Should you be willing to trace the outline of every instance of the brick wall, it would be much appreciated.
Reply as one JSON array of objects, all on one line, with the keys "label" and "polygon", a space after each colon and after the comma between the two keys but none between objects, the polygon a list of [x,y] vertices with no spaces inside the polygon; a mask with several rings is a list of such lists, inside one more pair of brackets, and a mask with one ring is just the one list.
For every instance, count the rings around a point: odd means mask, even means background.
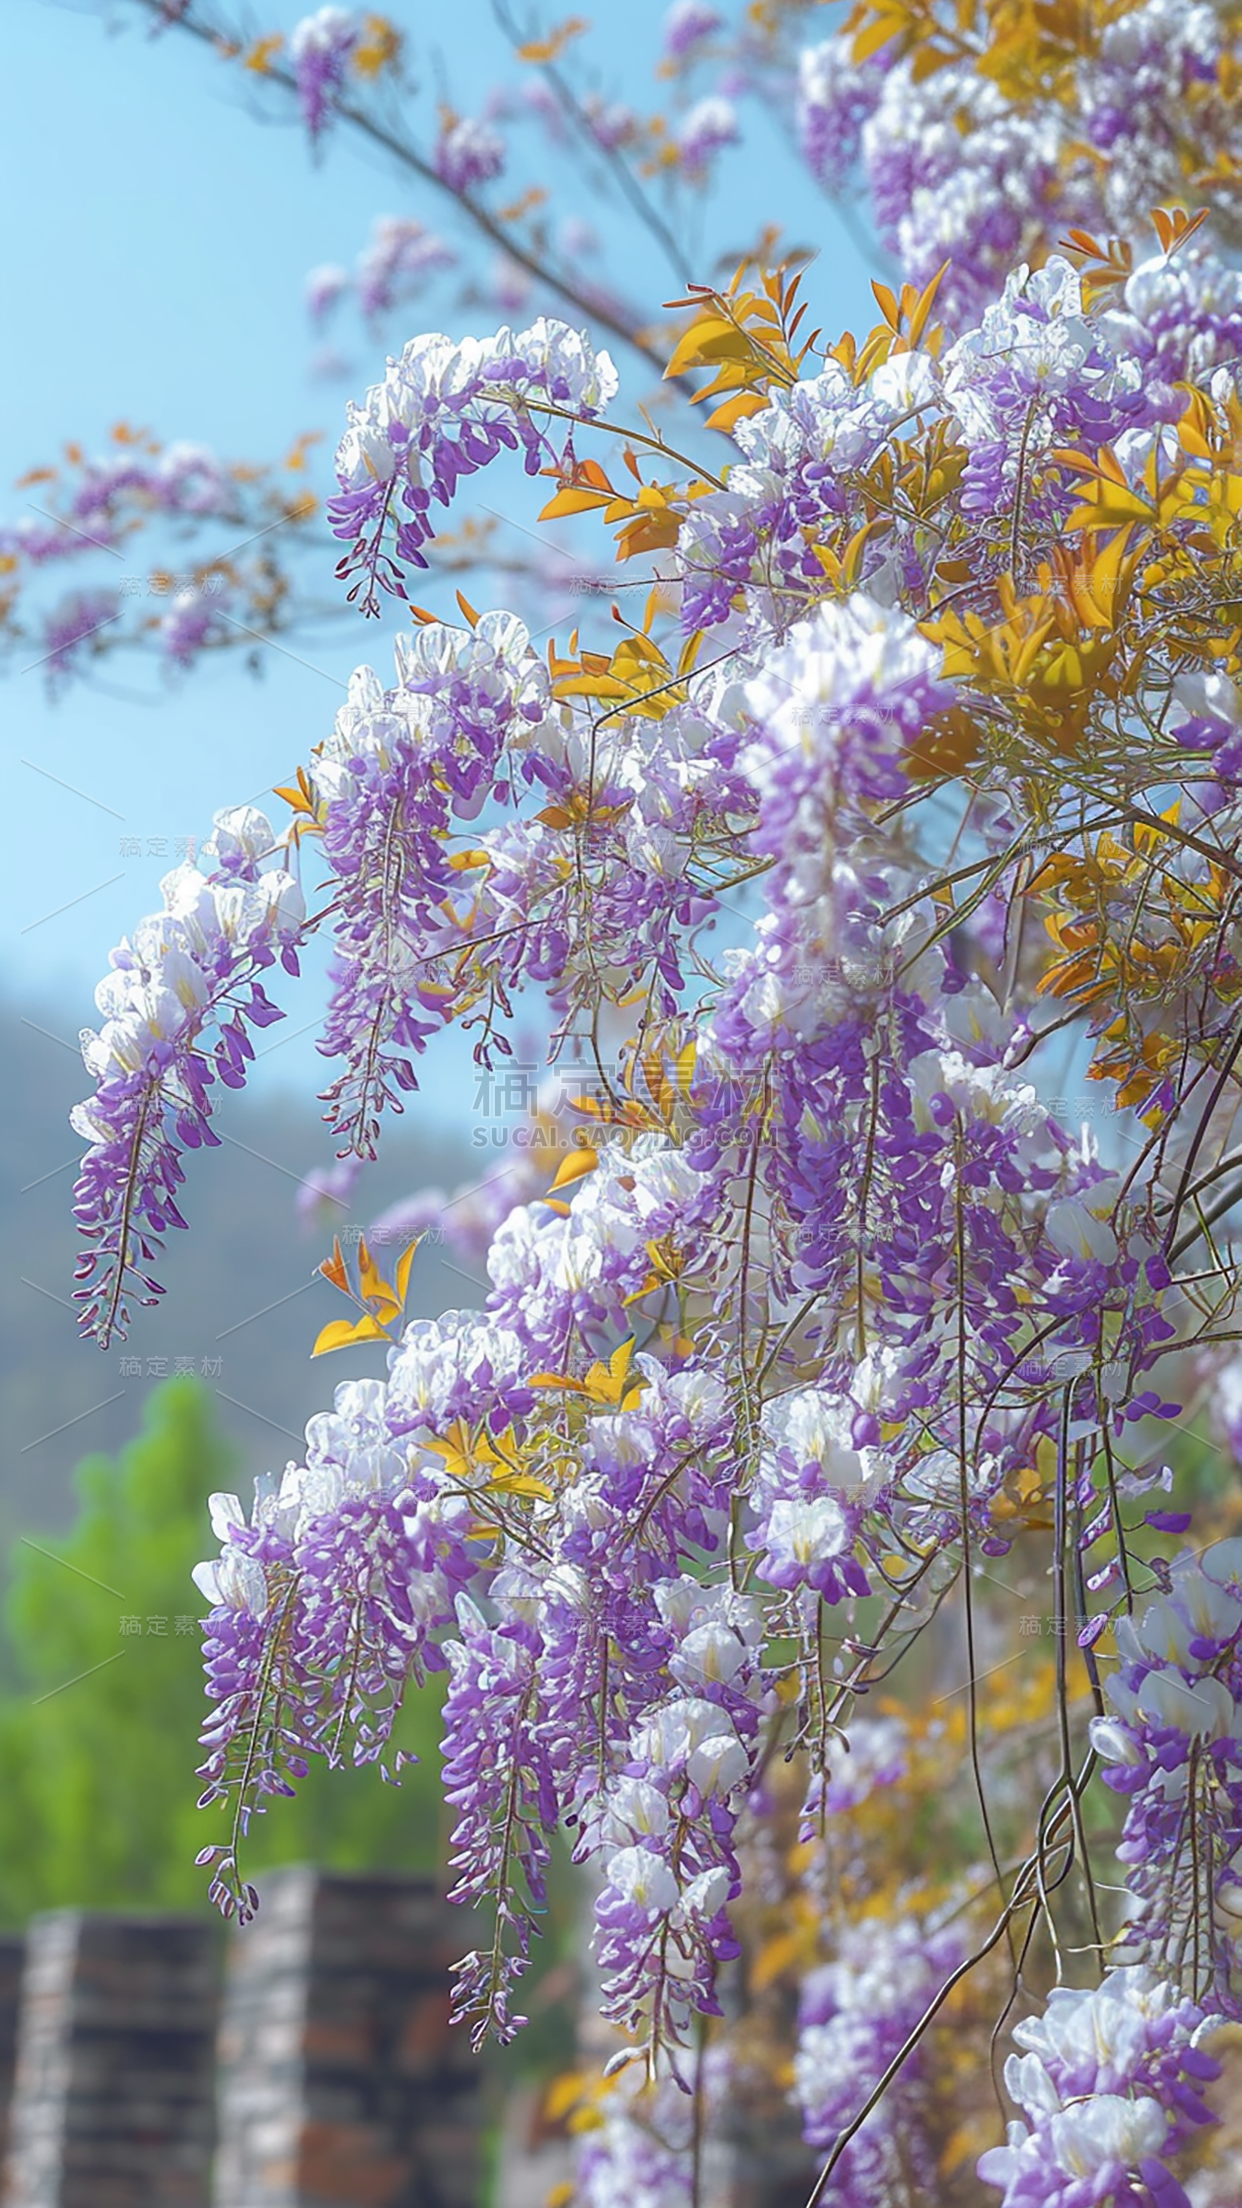
[{"label": "brick wall", "polygon": [[0,2185],[2,2181],[8,2143],[10,2110],[17,2050],[18,2022],[25,1943],[21,1937],[0,1935]]},{"label": "brick wall", "polygon": [[201,1921],[59,1912],[34,1919],[29,1931],[21,1993],[19,2041],[4,2197],[7,2208],[207,2208],[212,2147],[217,1951],[215,1928]]},{"label": "brick wall", "polygon": [[292,1868],[262,1880],[260,1915],[232,1941],[220,2039],[220,2143],[213,2196],[218,2208],[477,2208],[480,2192],[479,2067],[464,2032],[448,2029],[449,1967],[463,1946],[463,1913],[446,1905],[431,1883],[400,1877],[331,1874]]}]

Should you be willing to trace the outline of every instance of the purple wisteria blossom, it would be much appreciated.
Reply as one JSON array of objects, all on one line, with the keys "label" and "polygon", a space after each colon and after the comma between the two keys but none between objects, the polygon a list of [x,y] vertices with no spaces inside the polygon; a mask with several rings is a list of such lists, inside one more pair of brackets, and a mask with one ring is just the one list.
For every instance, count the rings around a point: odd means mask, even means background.
[{"label": "purple wisteria blossom", "polygon": [[449,1898],[494,1906],[496,1922],[491,1950],[470,1953],[456,1966],[455,2015],[475,2019],[475,2045],[491,2032],[504,2045],[526,2020],[510,2011],[511,1990],[527,1967],[534,1920],[544,1907],[551,1837],[559,1821],[559,1800],[546,1748],[540,1737],[539,1636],[535,1629],[517,1620],[493,1628],[466,1596],[457,1604],[461,1640],[450,1643],[451,1684],[445,1707],[444,1796],[455,1817],[451,1861],[456,1877]]},{"label": "purple wisteria blossom", "polygon": [[704,178],[714,157],[726,147],[737,143],[740,135],[736,113],[731,101],[718,94],[698,101],[677,124],[674,140],[681,165],[686,174],[696,182]]},{"label": "purple wisteria blossom", "polygon": [[299,21],[291,34],[289,47],[302,114],[313,145],[319,141],[328,123],[335,98],[344,81],[347,63],[361,32],[356,17],[338,6],[326,6]]},{"label": "purple wisteria blossom", "polygon": [[213,1497],[211,1523],[223,1546],[219,1558],[197,1567],[194,1580],[212,1607],[205,1626],[208,1692],[216,1706],[204,1733],[203,1808],[225,1803],[232,1816],[231,1840],[206,1850],[201,1860],[215,1864],[214,1893],[229,1913],[252,1914],[254,1895],[239,1873],[238,1854],[251,1818],[271,1796],[290,1793],[313,1756],[359,1764],[383,1759],[406,1686],[447,1661],[435,1633],[453,1624],[455,1597],[471,1577],[469,1504],[441,1484],[434,1459],[420,1472],[389,1428],[383,1384],[363,1380],[338,1387],[333,1413],[317,1414],[307,1425],[305,1461],[260,1484],[249,1520],[235,1495]]},{"label": "purple wisteria blossom", "polygon": [[[426,566],[422,547],[434,533],[429,516],[433,500],[447,507],[460,480],[491,462],[503,450],[523,449],[528,473],[554,455],[545,422],[550,412],[587,421],[604,410],[617,385],[609,355],[594,352],[584,336],[542,319],[516,335],[505,329],[492,340],[454,345],[446,336],[417,337],[390,366],[385,383],[371,387],[364,405],[350,404],[348,428],[337,452],[338,495],[328,502],[334,534],[355,543],[337,573],[360,576],[348,595],[363,594],[363,611],[378,614],[380,588],[403,597],[402,562]],[[390,525],[395,532],[393,556],[382,549]]]},{"label": "purple wisteria blossom", "polygon": [[243,1087],[253,1048],[248,1031],[283,1017],[258,978],[277,962],[296,975],[305,913],[300,887],[285,870],[260,864],[275,849],[272,830],[264,814],[245,808],[216,815],[216,835],[203,854],[218,863],[209,875],[186,863],[164,878],[164,910],[144,921],[111,955],[111,971],[95,993],[103,1028],[83,1031],[83,1058],[96,1083],[95,1094],[72,1113],[73,1126],[89,1143],[75,1194],[75,1217],[88,1246],[77,1266],[80,1325],[104,1347],[127,1330],[131,1297],[148,1304],[164,1292],[150,1272],[167,1229],[186,1225],[177,1203],[184,1151],[219,1142],[211,1123],[213,1086]]},{"label": "purple wisteria blossom", "polygon": [[[444,1752],[457,1900],[493,1912],[458,1971],[458,2015],[509,2040],[558,1830],[594,1879],[593,1949],[605,2012],[666,2079],[703,2083],[690,2049],[728,2007],[748,1821],[763,1816],[776,1756],[800,1759],[801,1839],[842,1906],[813,1930],[793,2080],[808,2143],[839,2155],[826,2202],[937,2197],[930,2012],[970,1956],[988,1885],[853,1889],[874,1796],[913,1777],[934,1730],[876,1700],[899,1647],[1043,1534],[1062,1688],[1076,1640],[1096,1697],[1031,1742],[1054,1787],[1028,1862],[997,1874],[1014,1939],[1028,1903],[1056,1924],[1054,1850],[1072,1868],[1079,1792],[1097,1770],[1125,1801],[1126,1958],[1093,1993],[1057,1989],[1008,2074],[1023,2119],[981,2165],[1013,2208],[1185,2208],[1169,2160],[1204,2121],[1212,2019],[1237,2014],[1242,1882],[1242,1572],[1236,1542],[1170,1557],[1186,1518],[1149,1431],[1177,1415],[1171,1353],[1215,1357],[1220,1304],[1180,1270],[1236,1162],[1202,1130],[1230,1124],[1237,1052],[1238,690],[1206,615],[1234,550],[1242,280],[1195,236],[1094,291],[1067,258],[1010,266],[1028,231],[1023,195],[1065,152],[984,77],[960,123],[910,67],[849,70],[836,46],[802,70],[809,153],[829,183],[872,163],[885,226],[969,237],[948,289],[955,336],[910,334],[908,298],[863,350],[815,351],[732,427],[731,457],[670,504],[652,478],[633,512],[661,516],[643,628],[618,608],[612,653],[537,644],[512,613],[407,622],[390,681],[364,666],[297,784],[299,864],[317,870],[332,956],[325,1101],[340,1155],[309,1195],[344,1198],[446,1026],[470,1034],[480,1082],[504,1073],[535,1005],[580,1143],[388,1215],[411,1233],[460,1212],[484,1307],[386,1323],[387,1378],[347,1384],[252,1506],[215,1498],[204,1801],[231,1821],[211,1851],[216,1900],[245,1916],[255,1904],[239,1858],[247,1821],[312,1762],[384,1761],[408,1683],[447,1671]],[[108,1339],[179,1214],[183,1149],[211,1139],[211,1083],[241,1084],[268,965],[296,967],[304,910],[262,816],[221,815],[210,866],[169,876],[164,909],[116,953],[86,1054],[100,1090],[74,1121],[92,1143],[79,1193],[87,1322]],[[435,512],[506,451],[574,486],[617,379],[585,335],[546,320],[484,340],[416,336],[348,418],[330,510],[352,595],[371,614],[426,560]],[[1059,1035],[1119,1045],[1110,953],[1142,963],[1134,997],[1151,1088],[1119,1088],[1124,1125],[1100,1136],[1048,1090]],[[356,19],[324,11],[301,38],[312,132],[339,99]],[[504,163],[491,124],[451,122],[441,134],[440,176],[468,196]],[[429,234],[395,223],[376,243],[374,311],[431,271]],[[733,135],[733,108],[717,95],[684,113],[673,149],[693,177]],[[212,641],[205,592],[174,601],[163,633],[174,662]],[[660,2196],[680,2179],[618,2121],[615,2166]],[[678,8],[665,32],[670,63],[717,35],[714,11]],[[1135,600],[1184,590],[1174,623],[1126,631]],[[628,143],[636,126],[599,99],[582,109],[602,144]],[[973,1748],[992,1664],[967,1633]],[[926,142],[883,135],[893,99],[929,121]],[[1008,274],[970,327],[961,304],[1000,256]],[[672,460],[653,414],[629,456]],[[185,497],[217,495],[210,468],[185,465]],[[1197,1088],[1206,1116],[1188,1135],[1177,1108]],[[1037,913],[1068,960],[1050,971]],[[602,2152],[587,2197],[609,2199]]]},{"label": "purple wisteria blossom", "polygon": [[984,2154],[979,2174],[1003,2191],[1004,2208],[1187,2208],[1188,2195],[1167,2166],[1167,2158],[1211,2117],[1202,2100],[1203,2087],[1219,2075],[1219,2065],[1201,2045],[1212,2020],[1153,1972],[1138,1967],[1112,1969],[1097,1990],[1053,1989],[1044,2016],[1017,2026],[1014,2037],[1027,2052],[1006,2062],[1006,2087],[1026,2113],[1026,2121],[1011,2122],[1007,2144]]},{"label": "purple wisteria blossom", "polygon": [[[855,26],[801,50],[795,115],[804,156],[818,181],[839,195],[862,170],[881,238],[915,285],[923,286],[947,263],[940,305],[958,328],[996,294],[1013,263],[1076,226],[1098,235],[1133,234],[1136,217],[1186,188],[1179,147],[1192,143],[1206,170],[1210,147],[1227,142],[1230,128],[1229,61],[1236,36],[1220,12],[1195,0],[1147,0],[1110,21],[1099,38],[1076,53],[1053,98],[1041,91],[1035,71],[1022,95],[996,81],[988,62],[967,46],[955,57],[930,43],[904,54],[893,39],[855,60]],[[919,56],[940,52],[941,67],[919,68]]]},{"label": "purple wisteria blossom", "polygon": [[674,0],[663,21],[663,46],[666,56],[675,61],[681,62],[714,33],[723,29],[723,17],[704,0]]},{"label": "purple wisteria blossom", "polygon": [[528,731],[543,719],[546,693],[523,626],[510,616],[493,615],[468,632],[433,624],[400,645],[400,689],[384,694],[371,670],[360,671],[315,773],[325,799],[324,850],[344,908],[336,927],[333,997],[321,1050],[346,1059],[347,1069],[326,1093],[341,1149],[373,1156],[382,1107],[400,1109],[400,1094],[416,1086],[411,1060],[457,1008],[447,959],[454,937],[443,906],[459,880],[444,842],[452,821],[473,818],[493,794],[507,736],[515,724]]},{"label": "purple wisteria blossom", "polygon": [[477,118],[453,118],[444,128],[435,150],[434,162],[437,173],[452,190],[466,194],[502,175],[506,152],[504,140],[492,125]]},{"label": "purple wisteria blossom", "polygon": [[[858,2117],[889,2066],[917,2030],[931,2004],[964,1957],[960,1934],[899,1915],[894,1922],[878,1916],[849,1926],[833,1960],[815,1969],[803,1982],[794,2087],[809,2144],[830,2149],[846,2126]],[[938,2170],[926,2129],[926,2068],[917,2047],[904,2062],[888,2092],[844,2149],[824,2197],[835,2208],[866,2208],[887,2197],[935,2196]]]},{"label": "purple wisteria blossom", "polygon": [[1092,1741],[1107,1783],[1128,1805],[1119,1853],[1137,1909],[1125,1933],[1127,1949],[1186,1987],[1189,1997],[1235,2019],[1242,2017],[1242,1738],[1242,1542],[1232,1538],[1175,1558],[1168,1574],[1168,1591],[1114,1626],[1121,1666],[1106,1682],[1109,1714],[1092,1722]]}]

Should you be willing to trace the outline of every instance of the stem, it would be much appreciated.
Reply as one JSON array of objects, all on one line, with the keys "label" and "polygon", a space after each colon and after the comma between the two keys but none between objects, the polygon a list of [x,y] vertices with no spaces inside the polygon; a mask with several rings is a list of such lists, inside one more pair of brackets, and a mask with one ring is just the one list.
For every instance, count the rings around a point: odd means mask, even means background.
[{"label": "stem", "polygon": [[[629,166],[616,148],[603,143],[593,128],[572,87],[551,60],[540,63],[542,75],[551,86],[582,140],[592,153],[604,160],[636,215],[658,243],[679,281],[686,285],[690,280],[689,270],[674,236],[652,205]],[[504,0],[493,0],[493,11],[499,24],[516,48],[522,44],[521,35]]]},{"label": "stem", "polygon": [[[338,99],[332,104],[332,114],[379,147],[424,184],[459,208],[478,232],[578,313],[584,313],[664,375],[665,357],[637,324],[626,321],[619,311],[583,294],[567,279],[518,243],[511,231],[472,196],[449,185],[408,140],[352,102]],[[161,27],[184,31],[215,50],[229,42],[225,34],[190,9],[170,18],[161,0],[133,0],[135,4]],[[265,78],[296,98],[297,84],[293,72],[273,61],[262,71]]]}]

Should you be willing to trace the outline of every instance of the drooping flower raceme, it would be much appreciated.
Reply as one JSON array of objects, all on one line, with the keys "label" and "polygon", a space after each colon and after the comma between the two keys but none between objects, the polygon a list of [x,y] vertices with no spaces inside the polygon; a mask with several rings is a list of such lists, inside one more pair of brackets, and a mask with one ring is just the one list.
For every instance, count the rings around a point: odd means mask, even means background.
[{"label": "drooping flower raceme", "polygon": [[[595,352],[584,336],[542,319],[518,334],[503,330],[493,339],[455,345],[446,336],[434,335],[414,339],[361,406],[351,403],[348,427],[337,454],[338,495],[328,503],[335,534],[354,543],[337,572],[358,577],[350,592],[351,601],[362,593],[363,611],[378,614],[380,588],[404,596],[399,563],[427,564],[421,548],[433,533],[430,512],[433,500],[447,507],[461,478],[485,466],[503,450],[523,449],[528,473],[554,454],[546,423],[556,412],[587,420],[603,411],[616,390],[616,375],[607,352]],[[384,539],[393,527],[395,558],[384,551]]]},{"label": "drooping flower raceme", "polygon": [[1167,1589],[1134,1617],[1119,1620],[1114,1631],[1122,1665],[1107,1681],[1108,1714],[1092,1724],[1092,1741],[1108,1784],[1128,1805],[1119,1852],[1138,1910],[1126,1931],[1126,1945],[1187,1989],[1189,1997],[1233,2018],[1242,2016],[1242,1620],[1242,1544],[1235,1537],[1174,1559]]},{"label": "drooping flower raceme", "polygon": [[343,83],[348,59],[360,36],[360,25],[350,12],[338,6],[327,5],[296,23],[289,44],[301,109],[312,143],[318,142],[330,118],[333,99]]},{"label": "drooping flower raceme", "polygon": [[1026,2120],[1011,2122],[1007,2144],[984,2153],[978,2169],[986,2181],[1003,2189],[1004,2208],[1135,2208],[1150,2201],[1157,2208],[1188,2208],[1188,2198],[1166,2161],[1210,2115],[1202,2100],[1203,2087],[1219,2075],[1219,2065],[1200,2044],[1211,2020],[1151,1970],[1133,1967],[1111,1969],[1098,1989],[1054,1988],[1043,2016],[1017,2026],[1013,2037],[1028,2052],[1008,2059],[1005,2076],[1010,2097],[1026,2111]]},{"label": "drooping flower raceme", "polygon": [[[877,1917],[855,1922],[840,1942],[836,1957],[813,1972],[803,1983],[794,2086],[809,2143],[831,2148],[845,2125],[860,2115],[891,2063],[916,2030],[932,2000],[964,1958],[959,1935],[900,1916],[892,1925]],[[918,2185],[933,2199],[938,2175],[924,2138],[921,2117],[927,2083],[917,2051],[903,2064],[889,2093],[859,2129],[842,2156],[826,2198],[838,2208],[860,2208]]]},{"label": "drooping flower raceme", "polygon": [[187,863],[164,878],[164,910],[146,920],[112,953],[111,970],[95,994],[104,1025],[83,1035],[83,1057],[96,1085],[92,1099],[74,1109],[72,1124],[89,1143],[75,1195],[75,1214],[88,1246],[78,1265],[81,1325],[103,1345],[127,1329],[131,1297],[148,1303],[163,1292],[149,1271],[168,1227],[186,1225],[177,1203],[184,1150],[219,1141],[211,1125],[213,1084],[242,1087],[253,1051],[248,1031],[283,1017],[258,978],[277,962],[294,975],[305,914],[300,887],[287,870],[262,866],[275,847],[267,817],[247,808],[216,815],[216,837],[203,854],[217,863],[210,875]]},{"label": "drooping flower raceme", "polygon": [[436,171],[454,191],[467,193],[499,176],[503,170],[505,157],[504,143],[498,132],[488,124],[477,119],[467,117],[453,120],[443,132],[435,153]]},{"label": "drooping flower raceme", "polygon": [[[989,9],[955,10],[951,26],[931,13],[912,49],[897,52],[880,36],[881,12],[857,11],[835,36],[801,51],[796,115],[804,157],[822,185],[841,193],[861,166],[882,238],[916,286],[926,285],[948,263],[939,301],[956,327],[995,294],[1013,261],[1042,254],[1073,228],[1132,239],[1152,206],[1183,196],[1190,178],[1206,179],[1230,135],[1232,73],[1238,58],[1236,14],[1197,0],[1143,0],[1113,13],[1095,37],[1027,49],[1015,67],[1000,16]],[[1238,223],[1237,185],[1227,161],[1220,163],[1217,213],[1223,226]]]},{"label": "drooping flower raceme", "polygon": [[220,1558],[197,1567],[196,1582],[212,1607],[206,1649],[208,1686],[216,1707],[204,1735],[203,1806],[223,1802],[232,1811],[231,1841],[206,1850],[200,1860],[214,1864],[213,1894],[229,1912],[248,1917],[256,1903],[238,1868],[238,1853],[251,1816],[270,1796],[291,1792],[312,1754],[355,1764],[382,1759],[408,1680],[446,1663],[433,1633],[453,1623],[455,1596],[471,1577],[469,1504],[441,1480],[442,1468],[393,1436],[383,1384],[363,1380],[338,1387],[333,1413],[316,1414],[307,1425],[305,1463],[289,1463],[282,1477],[261,1483],[249,1519],[235,1495],[213,1497],[211,1523],[222,1544]]}]

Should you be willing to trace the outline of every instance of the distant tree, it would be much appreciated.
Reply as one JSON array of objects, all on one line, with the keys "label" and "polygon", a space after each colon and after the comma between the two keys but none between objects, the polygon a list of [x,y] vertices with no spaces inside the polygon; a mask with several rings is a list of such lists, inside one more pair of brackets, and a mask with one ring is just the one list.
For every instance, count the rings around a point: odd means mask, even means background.
[{"label": "distant tree", "polygon": [[[79,1510],[66,1540],[17,1543],[5,1607],[4,1689],[0,1697],[0,1919],[14,1925],[37,1909],[66,1905],[205,1908],[204,1885],[193,1856],[210,1836],[197,1809],[190,1764],[204,1712],[199,1600],[189,1574],[204,1547],[204,1498],[236,1479],[234,1457],[220,1434],[208,1392],[189,1378],[172,1380],[151,1394],[143,1433],[114,1459],[92,1455],[77,1470]],[[393,1789],[373,1770],[360,1771],[353,1789],[325,1788],[327,1770],[314,1772],[295,1800],[278,1800],[254,1828],[254,1861],[262,1865],[306,1859],[339,1868],[432,1868],[438,1852],[438,1698],[431,1688],[410,1698],[402,1719],[403,1746],[424,1759]]]}]

